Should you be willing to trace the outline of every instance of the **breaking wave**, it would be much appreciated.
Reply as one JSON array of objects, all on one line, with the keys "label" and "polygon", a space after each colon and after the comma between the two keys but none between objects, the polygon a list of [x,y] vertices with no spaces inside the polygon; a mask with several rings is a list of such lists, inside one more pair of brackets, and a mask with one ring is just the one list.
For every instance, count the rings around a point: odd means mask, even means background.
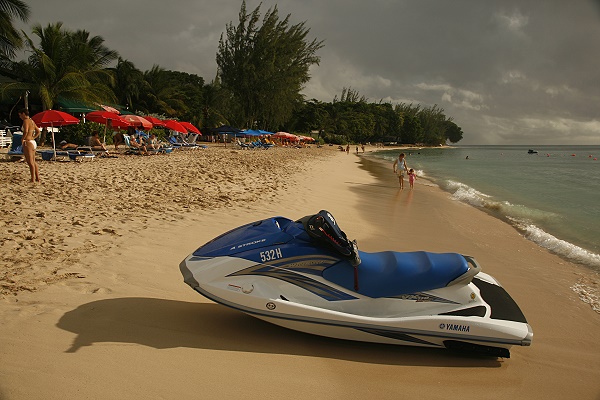
[{"label": "breaking wave", "polygon": [[485,209],[500,218],[506,220],[522,233],[526,238],[556,254],[574,262],[592,267],[596,270],[600,270],[600,255],[591,252],[566,241],[560,239],[546,232],[533,222],[561,218],[557,214],[520,205],[516,205],[506,201],[495,200],[490,196],[460,182],[448,180],[442,183],[441,187],[451,193],[453,199],[464,202],[473,206]]}]

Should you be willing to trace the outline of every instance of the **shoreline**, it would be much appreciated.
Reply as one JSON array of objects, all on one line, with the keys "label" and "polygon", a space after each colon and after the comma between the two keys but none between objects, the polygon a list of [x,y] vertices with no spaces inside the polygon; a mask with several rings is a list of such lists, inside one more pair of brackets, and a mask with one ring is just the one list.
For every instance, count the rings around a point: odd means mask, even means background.
[{"label": "shoreline", "polygon": [[[600,255],[577,244],[569,242],[552,235],[536,225],[529,226],[515,218],[498,211],[498,201],[488,205],[482,205],[474,204],[468,199],[457,199],[461,202],[483,211],[511,226],[516,229],[519,233],[537,245],[559,256],[568,262],[576,264],[588,269],[600,275]],[[419,176],[421,182],[424,180],[450,195],[454,195],[454,189],[442,187],[436,182],[427,176]],[[574,248],[577,249],[577,256],[572,256],[553,250],[556,247],[556,243],[562,243],[562,247],[566,247],[570,249]],[[384,160],[375,156],[366,154],[371,161],[387,165]],[[542,238],[532,238],[531,228],[543,232]],[[555,244],[552,246],[546,243]],[[376,149],[374,152],[380,151]]]},{"label": "shoreline", "polygon": [[[463,399],[465,391],[482,398],[568,398],[595,399],[600,393],[600,343],[600,317],[569,288],[580,278],[563,261],[519,235],[512,227],[473,207],[452,200],[439,188],[417,183],[414,191],[399,191],[393,174],[381,181],[360,156],[314,148],[271,152],[209,149],[168,159],[152,157],[106,160],[93,164],[42,164],[43,189],[33,193],[20,188],[28,171],[24,164],[1,168],[10,177],[3,189],[3,204],[11,213],[1,232],[5,239],[18,236],[19,240],[2,240],[6,255],[11,253],[26,278],[43,272],[43,264],[57,266],[55,275],[78,273],[40,285],[36,291],[24,290],[0,300],[0,399],[72,398],[160,398],[193,397],[200,393],[209,400],[258,393],[267,398],[304,398],[311,396],[338,398],[391,398],[418,396],[436,399]],[[182,259],[208,240],[239,225],[276,215],[297,219],[322,209],[332,212],[343,230],[365,251],[418,250],[460,252],[474,256],[486,272],[499,279],[524,312],[534,330],[532,347],[513,347],[510,360],[467,357],[442,350],[358,343],[312,336],[280,328],[208,301],[185,285],[177,266]],[[105,185],[86,181],[92,171],[107,181]],[[23,224],[23,217],[33,218],[34,223]]]},{"label": "shoreline", "polygon": [[[428,186],[434,187],[442,193],[446,194],[447,201],[454,202],[458,202],[477,211],[488,215],[513,229],[517,234],[539,248],[539,249],[560,258],[566,267],[574,273],[582,277],[570,287],[574,292],[578,294],[581,301],[589,305],[596,313],[600,314],[600,274],[593,266],[571,259],[563,254],[555,252],[550,248],[544,246],[529,237],[525,234],[523,229],[511,222],[510,218],[503,216],[503,215],[483,207],[479,207],[464,201],[451,198],[452,192],[441,188],[437,183],[426,177],[420,177],[418,181],[415,185],[423,185],[422,181],[426,181]],[[377,178],[390,185],[397,185],[395,176],[391,177],[386,173],[389,166],[387,162],[382,159],[376,158],[368,155],[362,160],[369,166],[361,165],[361,167],[375,174]]]},{"label": "shoreline", "polygon": [[[514,199],[508,201],[504,196],[496,197],[498,193],[490,195],[485,188],[482,192],[481,185],[473,185],[456,177],[449,180],[437,179],[422,175],[418,178],[428,180],[447,193],[451,194],[452,199],[460,201],[487,212],[493,216],[513,226],[521,234],[538,245],[562,257],[567,261],[581,265],[595,272],[600,274],[600,254],[593,232],[582,238],[574,237],[551,226],[547,226],[534,215],[532,219],[522,213],[524,211],[530,213],[552,214],[556,211],[545,211],[529,204],[514,203]],[[370,156],[377,161],[382,159],[373,151]],[[591,226],[584,226],[582,230],[590,230]],[[564,214],[562,218],[569,220]],[[522,148],[524,146],[513,146]]]},{"label": "shoreline", "polygon": [[[475,202],[470,198],[454,198],[455,190],[451,187],[442,187],[435,181],[426,176],[420,176],[419,183],[425,181],[446,193],[451,201],[458,201],[490,215],[515,229],[519,234],[540,248],[559,257],[568,265],[573,264],[576,270],[582,274],[582,279],[570,288],[579,295],[580,300],[590,305],[595,312],[600,313],[600,255],[576,244],[559,238],[539,227],[535,222],[530,223],[516,217],[511,216],[502,211],[502,207],[499,200],[481,203],[478,197]],[[379,149],[366,155],[366,159],[386,167],[389,161],[374,155]],[[381,173],[382,177],[387,174]]]}]

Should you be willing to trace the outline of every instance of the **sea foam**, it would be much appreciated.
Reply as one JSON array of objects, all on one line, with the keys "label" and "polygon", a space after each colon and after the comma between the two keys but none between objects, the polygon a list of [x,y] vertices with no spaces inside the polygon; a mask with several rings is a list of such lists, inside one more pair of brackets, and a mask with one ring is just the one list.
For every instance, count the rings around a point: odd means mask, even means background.
[{"label": "sea foam", "polygon": [[571,243],[557,238],[535,225],[531,220],[546,220],[560,218],[557,214],[520,205],[516,205],[506,201],[497,201],[490,196],[460,182],[449,180],[442,183],[442,188],[452,193],[452,198],[489,211],[498,217],[505,219],[519,230],[526,238],[547,249],[571,261],[591,267],[598,271],[600,267],[600,255],[588,251]]},{"label": "sea foam", "polygon": [[525,221],[514,218],[509,218],[513,225],[522,232],[526,238],[547,249],[572,261],[592,267],[600,271],[600,255],[593,253],[566,241],[559,239],[536,226]]}]

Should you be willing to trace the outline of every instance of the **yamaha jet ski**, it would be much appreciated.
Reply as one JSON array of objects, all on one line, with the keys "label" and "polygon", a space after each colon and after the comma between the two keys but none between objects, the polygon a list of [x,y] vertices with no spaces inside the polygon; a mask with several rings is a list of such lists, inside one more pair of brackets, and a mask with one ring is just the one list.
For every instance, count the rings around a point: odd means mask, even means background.
[{"label": "yamaha jet ski", "polygon": [[206,243],[182,261],[180,267],[185,282],[202,295],[214,301],[283,327],[323,336],[359,341],[443,348],[496,357],[510,357],[509,349],[514,345],[530,346],[533,335],[532,329],[516,303],[493,277],[482,272],[477,262],[471,257],[455,253],[407,252],[384,251],[371,253],[358,250],[355,240],[350,241],[329,212],[323,211],[296,221],[281,217],[273,217],[238,227]]}]

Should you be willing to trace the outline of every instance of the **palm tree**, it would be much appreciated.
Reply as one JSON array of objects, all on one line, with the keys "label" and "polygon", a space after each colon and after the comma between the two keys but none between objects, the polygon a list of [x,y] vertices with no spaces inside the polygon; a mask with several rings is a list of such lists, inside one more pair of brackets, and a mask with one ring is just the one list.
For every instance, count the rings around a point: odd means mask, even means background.
[{"label": "palm tree", "polygon": [[167,71],[155,64],[151,70],[144,72],[144,78],[147,84],[147,88],[142,95],[140,103],[148,110],[152,110],[153,112],[170,116],[176,116],[179,110],[186,110],[187,108],[184,101],[184,97],[178,89],[177,84],[170,79]]},{"label": "palm tree", "polygon": [[20,34],[13,25],[13,19],[17,18],[24,22],[27,22],[30,12],[29,6],[19,0],[0,0],[0,55],[3,61],[14,57],[17,49],[21,49],[23,42]]},{"label": "palm tree", "polygon": [[137,102],[142,92],[141,89],[147,86],[143,73],[138,69],[135,66],[131,61],[125,60],[119,57],[116,67],[112,69],[114,73],[116,83],[114,88],[119,104],[124,104],[128,106],[131,111],[138,107],[134,107],[134,100]]},{"label": "palm tree", "polygon": [[25,34],[26,44],[31,53],[27,61],[13,63],[12,69],[15,75],[19,77],[19,81],[4,85],[3,90],[7,91],[20,91],[29,90],[33,96],[38,97],[44,110],[52,108],[59,97],[88,103],[113,102],[115,98],[110,86],[114,81],[112,72],[105,68],[109,62],[113,61],[118,57],[117,53],[106,48],[103,44],[103,38],[96,36],[90,38],[89,33],[85,31],[72,32],[62,28],[62,23],[58,22],[43,28],[38,24],[32,27],[32,32],[40,39],[40,43],[37,47],[31,38]]}]

